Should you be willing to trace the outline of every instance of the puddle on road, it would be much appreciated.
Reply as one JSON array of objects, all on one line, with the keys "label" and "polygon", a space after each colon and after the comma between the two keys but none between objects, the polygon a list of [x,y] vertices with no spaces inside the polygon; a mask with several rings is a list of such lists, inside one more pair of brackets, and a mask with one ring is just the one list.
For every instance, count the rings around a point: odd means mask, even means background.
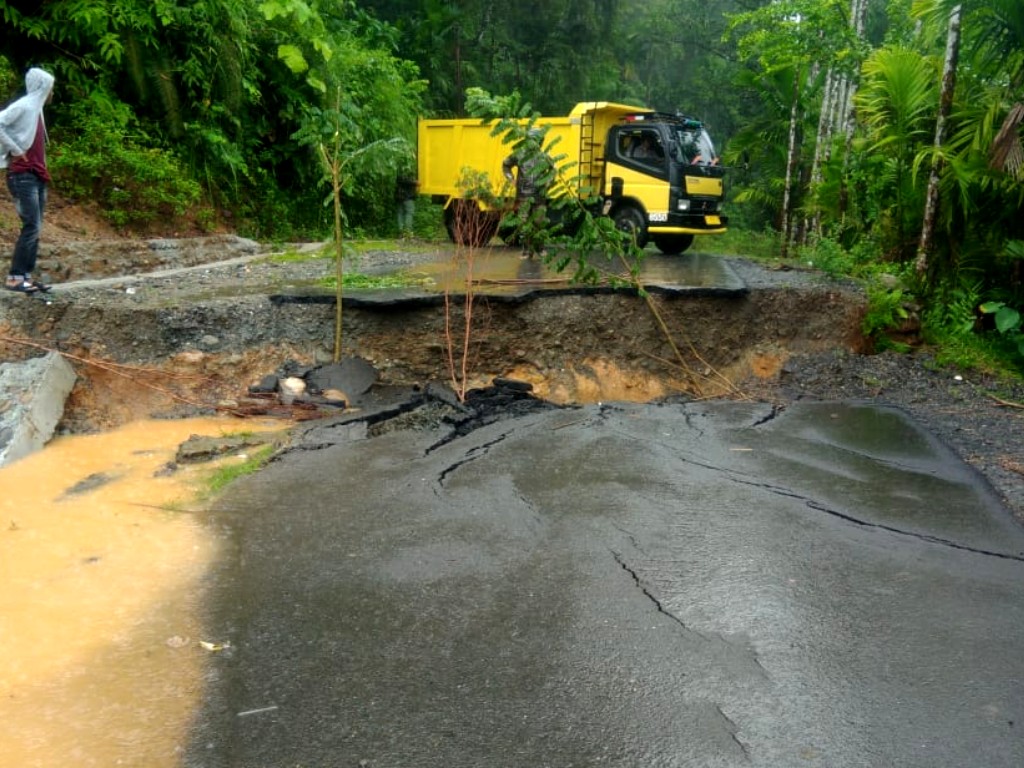
[{"label": "puddle on road", "polygon": [[106,434],[57,438],[41,451],[0,470],[0,585],[0,750],[5,765],[29,767],[138,765],[153,768],[179,765],[179,747],[201,694],[202,666],[207,652],[200,647],[201,629],[198,611],[204,574],[219,545],[191,513],[167,509],[175,503],[187,503],[211,465],[184,467],[167,478],[153,475],[173,458],[178,445],[193,434],[212,435],[280,428],[280,423],[211,419],[137,422]]},{"label": "puddle on road", "polygon": [[[571,288],[574,266],[558,272],[552,263],[537,259],[521,259],[514,248],[486,248],[476,252],[472,265],[472,277],[479,282],[477,293],[493,295],[516,295],[543,286],[550,290]],[[647,286],[673,286],[679,289],[716,288],[732,291],[742,291],[746,287],[723,259],[695,252],[672,257],[647,252],[643,258],[639,274],[640,281]],[[436,292],[450,291],[457,293],[464,291],[468,267],[466,259],[447,259],[419,264],[403,273],[412,278],[428,277],[435,287],[424,290]],[[589,262],[600,274],[625,279],[628,273],[624,265],[614,260],[594,259]]]}]

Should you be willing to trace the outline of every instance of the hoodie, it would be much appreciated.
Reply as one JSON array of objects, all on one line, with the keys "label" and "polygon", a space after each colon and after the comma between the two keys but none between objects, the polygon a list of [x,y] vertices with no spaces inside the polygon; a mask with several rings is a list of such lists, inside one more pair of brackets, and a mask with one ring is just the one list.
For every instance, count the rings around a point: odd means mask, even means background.
[{"label": "hoodie", "polygon": [[52,90],[54,83],[54,77],[42,69],[32,68],[25,74],[26,95],[16,100],[0,113],[0,168],[6,168],[9,164],[11,155],[24,155],[32,145],[43,116],[43,108]]}]

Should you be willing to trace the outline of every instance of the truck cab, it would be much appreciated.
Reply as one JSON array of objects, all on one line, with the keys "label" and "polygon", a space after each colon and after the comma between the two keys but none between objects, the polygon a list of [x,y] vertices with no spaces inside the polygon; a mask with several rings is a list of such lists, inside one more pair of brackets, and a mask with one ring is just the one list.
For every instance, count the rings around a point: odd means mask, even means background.
[{"label": "truck cab", "polygon": [[725,231],[727,220],[722,214],[724,168],[719,165],[712,141],[700,122],[692,119],[653,113],[626,116],[622,122],[610,128],[605,145],[602,185],[606,211],[621,229],[632,231],[641,247],[651,240],[663,253],[679,253],[691,246],[695,234],[717,234]]}]

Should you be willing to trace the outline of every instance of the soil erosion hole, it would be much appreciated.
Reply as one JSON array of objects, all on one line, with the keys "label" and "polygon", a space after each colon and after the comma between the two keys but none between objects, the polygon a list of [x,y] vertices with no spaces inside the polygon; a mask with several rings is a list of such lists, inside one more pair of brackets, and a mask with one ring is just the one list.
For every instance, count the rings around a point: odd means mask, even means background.
[{"label": "soil erosion hole", "polygon": [[[740,296],[654,297],[664,328],[643,300],[622,294],[558,295],[523,301],[476,299],[467,369],[470,386],[487,386],[496,376],[531,382],[536,395],[560,404],[623,400],[642,402],[682,393],[696,394],[692,383],[699,382],[701,397],[722,396],[778,378],[789,355],[833,349],[859,351],[864,345],[859,329],[864,303],[860,293],[813,287],[754,290]],[[256,295],[170,306],[157,302],[20,302],[18,313],[8,313],[4,336],[27,338],[83,359],[133,366],[132,370],[113,370],[73,359],[79,379],[67,406],[63,429],[72,432],[101,430],[149,416],[184,416],[211,407],[229,408],[251,385],[289,359],[312,365],[329,361],[333,352],[334,303],[321,297],[303,301],[290,297]],[[345,308],[343,355],[364,358],[376,368],[381,385],[414,386],[450,382],[446,329],[461,328],[461,309],[455,303],[447,313],[442,303],[356,303]],[[39,354],[38,349],[3,343],[7,360]],[[664,329],[685,358],[681,367]]]}]

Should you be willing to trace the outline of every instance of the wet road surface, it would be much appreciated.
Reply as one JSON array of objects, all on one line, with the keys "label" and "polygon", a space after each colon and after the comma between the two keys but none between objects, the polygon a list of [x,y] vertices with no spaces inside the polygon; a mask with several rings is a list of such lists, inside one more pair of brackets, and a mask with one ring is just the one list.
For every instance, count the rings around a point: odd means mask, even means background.
[{"label": "wet road surface", "polygon": [[604,405],[531,411],[454,438],[446,429],[386,432],[370,439],[362,422],[316,426],[298,448],[235,487],[210,522],[231,532],[235,549],[212,574],[208,634],[232,645],[211,659],[206,707],[198,714],[186,763],[191,766],[750,766],[1021,766],[1024,758],[1024,534],[975,473],[898,411],[858,405],[807,403],[777,413],[765,404]]}]

